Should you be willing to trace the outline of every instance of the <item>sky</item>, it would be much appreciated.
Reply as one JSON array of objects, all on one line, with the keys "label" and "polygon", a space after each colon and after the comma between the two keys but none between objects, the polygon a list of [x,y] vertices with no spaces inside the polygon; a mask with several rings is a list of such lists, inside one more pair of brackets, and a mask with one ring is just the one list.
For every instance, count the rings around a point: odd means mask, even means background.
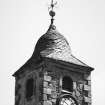
[{"label": "sky", "polygon": [[[50,3],[51,0],[0,0],[0,69],[0,105],[14,105],[15,78],[11,76],[15,71],[19,69],[31,56],[33,52],[36,43],[39,37],[44,34],[47,30],[50,24],[50,17],[48,11],[48,7]],[[96,69],[92,72],[91,78],[92,80],[92,105],[105,105],[105,0],[56,0],[58,3],[55,8],[56,14],[54,24],[56,25],[57,29],[60,33],[62,33],[69,43],[73,54],[74,55],[79,59],[88,65]]]}]

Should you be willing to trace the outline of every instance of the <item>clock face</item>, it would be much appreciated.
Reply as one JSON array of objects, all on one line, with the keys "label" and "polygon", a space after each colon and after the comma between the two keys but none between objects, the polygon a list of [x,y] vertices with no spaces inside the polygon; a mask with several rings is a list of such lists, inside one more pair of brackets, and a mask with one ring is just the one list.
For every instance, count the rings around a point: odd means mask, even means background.
[{"label": "clock face", "polygon": [[62,97],[60,101],[60,105],[77,105],[77,103],[75,99],[70,96],[65,96],[67,97]]}]

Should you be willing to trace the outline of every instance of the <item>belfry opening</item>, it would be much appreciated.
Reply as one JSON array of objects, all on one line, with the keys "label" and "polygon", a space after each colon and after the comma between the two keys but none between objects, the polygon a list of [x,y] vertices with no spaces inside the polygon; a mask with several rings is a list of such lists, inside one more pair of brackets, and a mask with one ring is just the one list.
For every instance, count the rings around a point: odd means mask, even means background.
[{"label": "belfry opening", "polygon": [[68,76],[64,76],[62,82],[62,89],[70,92],[73,92],[73,83],[72,79]]}]

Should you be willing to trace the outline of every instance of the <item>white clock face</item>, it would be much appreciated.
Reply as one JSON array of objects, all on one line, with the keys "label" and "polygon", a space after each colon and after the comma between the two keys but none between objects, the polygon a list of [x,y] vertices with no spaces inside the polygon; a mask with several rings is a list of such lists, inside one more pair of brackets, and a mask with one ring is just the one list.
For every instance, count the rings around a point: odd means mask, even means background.
[{"label": "white clock face", "polygon": [[68,98],[62,98],[60,102],[60,105],[77,105],[74,99],[70,97],[66,97]]}]

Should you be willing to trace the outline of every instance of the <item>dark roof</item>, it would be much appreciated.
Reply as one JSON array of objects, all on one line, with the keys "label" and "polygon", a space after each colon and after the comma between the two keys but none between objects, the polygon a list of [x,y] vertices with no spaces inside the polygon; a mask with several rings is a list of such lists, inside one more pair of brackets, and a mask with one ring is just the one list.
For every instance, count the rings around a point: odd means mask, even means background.
[{"label": "dark roof", "polygon": [[71,65],[72,64],[73,66],[73,64],[77,66],[89,68],[89,70],[92,69],[90,70],[94,69],[90,67],[78,59],[74,56],[73,55],[71,52],[71,49],[69,44],[66,39],[65,39],[63,35],[62,35],[57,31],[55,26],[52,24],[51,24],[48,30],[45,34],[40,37],[35,47],[35,49],[32,56],[19,70],[15,72],[13,76],[14,76],[22,72],[24,72],[24,69],[22,68],[33,67],[31,66],[38,67],[38,65],[40,65],[43,60],[43,58],[50,59],[57,61],[61,61]]},{"label": "dark roof", "polygon": [[75,57],[71,54],[71,49],[68,42],[67,41],[62,34],[61,34],[57,31],[55,26],[51,24],[48,30],[45,34],[40,37],[36,45],[33,55],[33,58],[34,56],[36,60],[36,58],[39,59],[41,58],[39,57],[45,57],[54,59],[58,60],[62,60],[63,61],[72,63],[84,66],[88,66],[82,62]]}]

